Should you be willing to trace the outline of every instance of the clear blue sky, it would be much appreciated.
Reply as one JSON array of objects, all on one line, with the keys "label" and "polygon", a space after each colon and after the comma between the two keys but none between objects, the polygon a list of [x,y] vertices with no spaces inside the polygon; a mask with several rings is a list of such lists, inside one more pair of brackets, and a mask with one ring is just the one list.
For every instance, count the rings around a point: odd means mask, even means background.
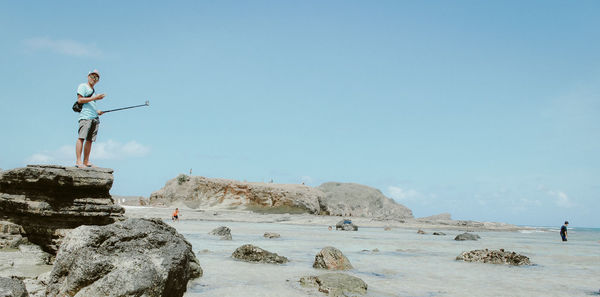
[{"label": "clear blue sky", "polygon": [[150,107],[102,115],[98,142],[94,145],[92,161],[99,166],[116,169],[112,194],[148,196],[163,186],[166,181],[193,168],[193,175],[243,180],[318,185],[326,181],[355,182],[380,189],[385,194],[412,209],[417,217],[449,212],[456,218],[533,225],[560,225],[567,218],[573,226],[599,227],[600,191],[600,1],[71,1],[0,1],[0,124],[1,128],[0,168],[9,169],[32,163],[74,164],[77,116],[71,109],[77,85],[85,81],[89,70],[98,69],[102,76],[96,90],[108,95],[98,103],[100,110],[138,104],[150,99]]}]

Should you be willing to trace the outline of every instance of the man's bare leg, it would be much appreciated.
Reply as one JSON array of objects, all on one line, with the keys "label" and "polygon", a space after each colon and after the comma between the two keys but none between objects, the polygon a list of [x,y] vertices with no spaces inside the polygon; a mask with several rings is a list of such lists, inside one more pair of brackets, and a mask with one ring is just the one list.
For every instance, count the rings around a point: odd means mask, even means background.
[{"label": "man's bare leg", "polygon": [[83,164],[81,160],[81,154],[82,152],[84,139],[80,138],[78,138],[76,142],[76,166],[83,166]]},{"label": "man's bare leg", "polygon": [[93,166],[93,164],[89,163],[89,157],[91,150],[92,145],[92,141],[87,140],[84,145],[84,155],[83,164],[86,166]]}]

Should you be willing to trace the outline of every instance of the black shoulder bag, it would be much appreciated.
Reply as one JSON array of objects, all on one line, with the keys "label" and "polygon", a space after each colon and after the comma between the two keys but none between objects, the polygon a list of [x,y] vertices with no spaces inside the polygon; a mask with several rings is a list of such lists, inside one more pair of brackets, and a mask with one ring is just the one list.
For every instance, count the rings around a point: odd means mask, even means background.
[{"label": "black shoulder bag", "polygon": [[[83,103],[79,103],[77,99],[72,106],[73,111],[78,113],[81,112],[83,105]],[[87,97],[83,97],[86,98],[90,98],[95,93],[95,89],[93,89],[93,91],[91,95]]]}]

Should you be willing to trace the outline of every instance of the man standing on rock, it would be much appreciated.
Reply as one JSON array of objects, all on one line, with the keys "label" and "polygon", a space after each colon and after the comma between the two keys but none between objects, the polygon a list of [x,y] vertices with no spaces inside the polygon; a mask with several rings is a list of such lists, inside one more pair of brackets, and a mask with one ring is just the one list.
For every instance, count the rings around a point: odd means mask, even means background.
[{"label": "man standing on rock", "polygon": [[[78,138],[76,144],[76,167],[81,168],[95,166],[89,162],[89,156],[91,151],[92,143],[95,141],[99,126],[99,117],[103,112],[97,109],[95,101],[103,99],[105,94],[94,95],[95,92],[94,87],[99,80],[100,76],[98,70],[93,70],[87,76],[88,81],[79,85],[77,91],[77,99],[78,103],[83,104],[82,110],[79,114],[79,123]],[[82,163],[81,156],[82,150],[83,148],[84,157]]]},{"label": "man standing on rock", "polygon": [[563,241],[567,241],[567,229],[569,222],[567,221],[566,220],[564,224],[561,228],[560,233],[562,240]]}]

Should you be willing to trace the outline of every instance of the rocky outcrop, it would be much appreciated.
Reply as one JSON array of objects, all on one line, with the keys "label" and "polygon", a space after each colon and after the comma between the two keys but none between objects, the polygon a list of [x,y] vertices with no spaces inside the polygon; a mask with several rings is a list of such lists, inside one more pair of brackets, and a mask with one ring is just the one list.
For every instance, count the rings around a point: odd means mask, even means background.
[{"label": "rocky outcrop", "polygon": [[479,235],[471,233],[464,233],[457,235],[455,238],[456,241],[475,240],[475,241],[481,238]]},{"label": "rocky outcrop", "polygon": [[415,219],[418,221],[425,222],[447,221],[451,221],[451,214],[449,213],[443,213],[441,214],[425,217]]},{"label": "rocky outcrop", "polygon": [[124,209],[114,204],[109,192],[113,182],[112,169],[93,168],[83,169],[49,165],[30,165],[25,167],[0,172],[0,218],[22,226],[28,240],[43,247],[47,251],[55,253],[61,238],[65,231],[75,228],[81,225],[106,225],[123,218]]},{"label": "rocky outcrop", "polygon": [[367,291],[368,286],[362,279],[341,273],[328,273],[317,276],[310,276],[302,277],[299,282],[303,286],[316,288],[321,292],[326,294],[329,296],[348,296],[365,295]]},{"label": "rocky outcrop", "polygon": [[531,265],[530,259],[528,257],[514,252],[506,251],[504,249],[496,250],[491,250],[485,249],[483,250],[473,250],[468,252],[464,252],[457,256],[455,260],[460,260],[468,262],[476,262],[496,264],[504,264],[517,266],[524,265]]},{"label": "rocky outcrop", "polygon": [[328,182],[316,188],[321,191],[326,195],[319,200],[321,213],[338,216],[351,216],[381,218],[398,220],[410,218],[413,218],[412,211],[404,206],[385,196],[377,189],[366,186],[353,183],[346,183]]},{"label": "rocky outcrop", "polygon": [[352,265],[346,256],[338,249],[334,247],[329,246],[322,249],[316,256],[313,264],[313,268],[318,268],[332,270],[344,270],[353,269]]},{"label": "rocky outcrop", "polygon": [[270,252],[258,247],[248,244],[246,244],[236,249],[232,255],[233,258],[247,262],[267,263],[274,264],[281,264],[286,263],[289,261],[286,257],[280,256],[278,254]]},{"label": "rocky outcrop", "polygon": [[64,239],[56,258],[47,289],[48,296],[140,296],[183,296],[188,280],[202,276],[202,270],[189,242],[173,228],[158,219],[130,219],[105,226],[81,226],[71,231]]},{"label": "rocky outcrop", "polygon": [[10,278],[0,277],[0,297],[25,297],[29,296],[26,290],[25,285],[22,281],[16,278]]},{"label": "rocky outcrop", "polygon": [[163,188],[151,194],[150,199],[150,205],[164,205],[169,206],[178,203],[182,203],[191,208],[207,207],[228,208],[236,207],[244,209],[287,212],[308,213],[319,214],[319,198],[323,196],[323,193],[311,187],[294,184],[284,184],[241,182],[233,180],[211,178],[192,176],[184,176],[187,178],[176,178],[168,181]]},{"label": "rocky outcrop", "polygon": [[221,240],[232,240],[231,229],[225,226],[221,226],[212,230],[209,234],[210,235],[212,235],[219,236]]},{"label": "rocky outcrop", "polygon": [[191,208],[236,208],[249,210],[257,212],[280,213],[305,213],[340,216],[349,216],[368,217],[397,220],[413,218],[412,211],[404,206],[385,196],[379,190],[365,186],[351,183],[325,183],[316,188],[295,184],[283,184],[248,182],[242,182],[233,180],[181,175],[179,177],[169,180],[163,188],[151,194],[149,200],[150,205],[159,206],[174,206],[182,204]]},{"label": "rocky outcrop", "polygon": [[354,225],[351,220],[340,220],[336,225],[336,230],[349,231],[356,231],[358,230],[358,226]]}]

